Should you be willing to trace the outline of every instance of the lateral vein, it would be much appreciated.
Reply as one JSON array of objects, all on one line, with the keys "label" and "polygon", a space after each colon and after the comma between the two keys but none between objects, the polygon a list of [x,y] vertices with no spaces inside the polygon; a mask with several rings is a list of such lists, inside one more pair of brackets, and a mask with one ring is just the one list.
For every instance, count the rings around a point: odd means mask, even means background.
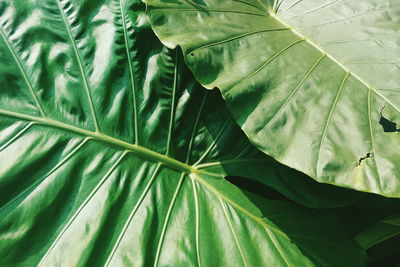
[{"label": "lateral vein", "polygon": [[60,0],[56,0],[58,4],[59,9],[69,37],[72,45],[75,56],[77,60],[81,75],[82,75],[83,83],[88,100],[96,132],[100,132],[101,131],[95,110],[93,101],[92,96],[90,91],[88,79],[84,70],[82,60],[73,36],[68,22],[63,10],[63,8],[61,5]]}]

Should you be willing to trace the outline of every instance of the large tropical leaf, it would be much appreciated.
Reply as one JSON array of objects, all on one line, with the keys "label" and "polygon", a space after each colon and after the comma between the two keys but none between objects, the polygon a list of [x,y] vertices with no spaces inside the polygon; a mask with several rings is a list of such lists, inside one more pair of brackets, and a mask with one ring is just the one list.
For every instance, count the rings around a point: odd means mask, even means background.
[{"label": "large tropical leaf", "polygon": [[[172,51],[162,47],[150,30],[140,1],[23,1],[0,1],[0,266],[196,266],[286,266],[342,266],[347,263],[357,266],[362,264],[364,256],[360,247],[342,231],[334,216],[291,203],[264,199],[256,203],[255,196],[243,192],[223,178],[228,175],[239,175],[268,184],[270,180],[288,197],[312,206],[316,198],[311,193],[329,194],[320,198],[327,207],[339,192],[307,182],[300,188],[307,197],[302,198],[296,187],[284,186],[285,182],[301,183],[304,177],[284,168],[253,148],[231,118],[217,92],[209,92],[198,85],[185,69],[178,51]],[[351,202],[360,197],[349,192],[342,204]]]},{"label": "large tropical leaf", "polygon": [[400,2],[396,0],[387,1],[375,0],[344,1],[336,0],[214,0],[182,1],[145,0],[154,29],[163,42],[170,47],[182,46],[187,63],[200,82],[208,88],[219,87],[235,118],[256,146],[279,161],[308,174],[319,181],[400,198],[400,175],[399,130],[395,124],[400,121],[400,67],[399,22]]}]

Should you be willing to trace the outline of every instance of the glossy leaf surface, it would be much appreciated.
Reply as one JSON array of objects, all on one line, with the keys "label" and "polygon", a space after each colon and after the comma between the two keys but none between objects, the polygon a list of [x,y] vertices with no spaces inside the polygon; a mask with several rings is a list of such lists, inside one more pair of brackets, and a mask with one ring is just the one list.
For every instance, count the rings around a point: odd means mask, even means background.
[{"label": "glossy leaf surface", "polygon": [[319,181],[395,197],[400,197],[399,136],[396,122],[400,122],[400,74],[399,61],[400,48],[398,35],[400,2],[375,0],[346,1],[324,0],[284,0],[280,1],[238,0],[165,1],[161,0],[145,0],[153,26],[157,34],[166,45],[172,47],[179,45],[183,48],[187,64],[201,83],[208,88],[219,87],[236,120],[252,141],[258,148],[285,164],[302,171]]},{"label": "glossy leaf surface", "polygon": [[[197,84],[184,67],[179,52],[163,48],[151,31],[143,12],[143,4],[138,1],[0,1],[0,258],[0,266],[213,266],[229,266],[342,265],[349,262],[356,266],[362,265],[364,254],[358,245],[343,232],[334,217],[322,212],[304,208],[292,203],[263,200],[256,204],[252,198],[223,178],[228,175],[240,175],[268,185],[271,181],[287,196],[307,205],[317,205],[315,199],[322,199],[321,206],[331,206],[337,191],[304,182],[301,191],[281,185],[293,179],[292,187],[305,178],[294,171],[286,169],[252,147],[235,123],[216,92],[206,91]],[[349,193],[339,206],[353,201],[359,197]],[[312,192],[327,192],[327,197],[313,197]],[[292,224],[299,213],[303,219]],[[326,234],[327,225],[333,230]]]}]

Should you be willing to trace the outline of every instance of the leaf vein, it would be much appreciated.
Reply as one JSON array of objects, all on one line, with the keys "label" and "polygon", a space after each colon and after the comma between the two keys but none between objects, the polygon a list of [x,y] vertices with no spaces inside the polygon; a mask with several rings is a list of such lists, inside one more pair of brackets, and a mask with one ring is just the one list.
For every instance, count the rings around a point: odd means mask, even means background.
[{"label": "leaf vein", "polygon": [[158,265],[159,258],[161,253],[162,244],[163,244],[168,225],[170,217],[178,195],[182,186],[184,179],[186,175],[185,173],[182,173],[176,189],[173,196],[167,212],[167,214],[164,223],[161,233],[155,257],[154,267]]},{"label": "leaf vein", "polygon": [[0,27],[0,34],[2,37],[14,60],[17,65],[18,68],[23,77],[34,100],[36,106],[40,113],[42,117],[46,117],[46,114],[40,101],[36,93],[33,88],[33,85],[29,78],[27,73],[23,66],[21,61],[17,55],[15,50],[12,46],[1,26]]},{"label": "leaf vein", "polygon": [[55,240],[53,242],[48,250],[39,263],[38,266],[41,266],[45,261],[62,237],[73,223],[81,212],[91,200],[105,182],[114,171],[121,162],[128,152],[124,151],[121,155],[111,167],[108,172],[104,175],[100,182],[98,183],[94,189],[85,200],[81,205],[76,212],[67,223],[65,226],[57,236]]},{"label": "leaf vein", "polygon": [[215,146],[221,137],[225,130],[228,124],[232,119],[232,117],[228,116],[220,130],[217,134],[213,141],[210,145],[202,155],[199,159],[193,166],[197,166],[198,165],[205,159]]},{"label": "leaf vein", "polygon": [[316,61],[318,62],[314,63],[310,69],[296,86],[295,88],[290,94],[283,104],[270,120],[267,122],[263,128],[264,129],[268,126],[270,122],[274,120],[282,111],[291,100],[296,93],[301,87],[307,79],[316,68],[321,61],[326,57],[326,54],[324,54]]},{"label": "leaf vein", "polygon": [[244,256],[244,254],[240,245],[240,243],[236,233],[233,227],[233,225],[229,214],[228,213],[226,206],[226,205],[222,200],[222,198],[219,198],[220,203],[221,205],[230,229],[232,234],[233,234],[234,239],[239,251],[243,262],[246,267],[248,266],[247,262]]},{"label": "leaf vein", "polygon": [[287,27],[283,28],[269,29],[265,29],[249,32],[239,35],[229,38],[212,43],[205,45],[202,46],[195,49],[190,52],[188,52],[189,54],[200,50],[203,49],[215,46],[226,43],[236,40],[252,35],[259,33],[269,32],[278,31],[290,30],[290,28]]},{"label": "leaf vein", "polygon": [[337,20],[331,21],[325,23],[319,24],[311,25],[305,28],[313,28],[322,26],[329,25],[346,20],[348,20],[359,17],[364,15],[373,13],[379,11],[383,9],[391,8],[395,6],[399,6],[400,4],[400,3],[396,3],[396,4],[389,5],[378,7],[380,8],[370,9],[363,12],[363,13],[348,17],[342,18]]},{"label": "leaf vein", "polygon": [[300,39],[296,41],[287,46],[278,52],[270,58],[257,69],[252,73],[243,79],[241,79],[241,81],[232,87],[224,91],[226,95],[229,91],[231,91],[235,88],[236,88],[251,78],[259,72],[269,64],[276,58],[283,53],[292,47],[301,42],[305,41],[305,39]]},{"label": "leaf vein", "polygon": [[255,158],[253,159],[236,159],[226,160],[215,162],[208,163],[196,165],[197,169],[203,169],[216,166],[220,166],[230,164],[246,163],[263,162],[269,162],[272,160],[270,159]]},{"label": "leaf vein", "polygon": [[194,173],[190,175],[192,176],[191,177],[201,184],[211,192],[215,195],[221,198],[227,203],[231,206],[235,208],[239,211],[244,214],[251,219],[264,227],[269,229],[280,235],[284,238],[289,239],[286,234],[277,228],[267,223],[261,218],[256,216],[243,208],[236,203],[231,200],[224,195],[219,192],[211,185],[198,175]]},{"label": "leaf vein", "polygon": [[91,113],[96,132],[100,132],[100,128],[95,110],[93,101],[92,96],[90,91],[88,79],[85,71],[84,70],[82,60],[80,55],[76,44],[68,22],[60,2],[62,0],[56,0],[64,23],[68,34],[68,36],[72,45],[75,56],[76,57],[80,72],[82,76],[83,82],[83,83],[88,100]]},{"label": "leaf vein", "polygon": [[173,84],[172,95],[171,108],[168,133],[167,141],[166,156],[170,156],[171,152],[172,139],[174,127],[175,118],[176,110],[176,98],[178,83],[178,50],[176,50],[175,53],[174,75]]},{"label": "leaf vein", "polygon": [[82,147],[92,138],[86,138],[78,145],[68,154],[59,162],[44,176],[35,182],[24,190],[14,197],[2,207],[0,209],[0,213],[1,213],[8,207],[18,199],[28,192],[33,191],[37,186],[51,175],[57,170],[79,151],[83,148]]},{"label": "leaf vein", "polygon": [[264,229],[272,242],[274,245],[274,246],[278,252],[278,253],[284,261],[286,265],[290,267],[291,265],[288,260],[285,256],[279,243],[277,242],[279,242],[275,237],[270,231],[270,229],[266,228],[264,228]]},{"label": "leaf vein", "polygon": [[329,112],[327,120],[323,130],[319,147],[318,151],[317,158],[316,168],[320,167],[319,166],[320,155],[322,150],[322,147],[324,143],[327,133],[328,128],[330,124],[330,121],[332,117],[334,111],[343,88],[350,74],[350,72],[347,72],[342,80],[342,81],[338,89],[338,91],[335,97],[334,102],[331,107]]},{"label": "leaf vein", "polygon": [[199,240],[200,234],[199,235],[200,229],[200,220],[199,205],[199,201],[196,186],[197,186],[196,183],[195,179],[191,178],[193,189],[193,193],[195,204],[195,236],[196,248],[196,252],[198,264],[199,267],[203,266],[201,264],[200,244],[200,238]]},{"label": "leaf vein", "polygon": [[256,5],[245,1],[239,0],[232,0],[232,1],[245,4],[246,5],[253,7],[263,12],[265,12],[265,10],[260,7]]},{"label": "leaf vein", "polygon": [[159,162],[171,169],[183,172],[189,173],[193,172],[195,168],[177,160],[166,156],[141,146],[132,144],[109,136],[101,133],[95,132],[80,128],[47,118],[43,118],[10,111],[0,109],[0,116],[12,117],[17,119],[35,122],[37,124],[45,126],[59,129],[71,132],[75,134],[83,136],[92,138],[97,141],[111,146],[115,146],[134,154],[139,157]]},{"label": "leaf vein", "polygon": [[30,122],[14,136],[7,142],[4,145],[0,146],[0,152],[1,152],[9,146],[16,141],[23,135],[35,124],[34,122]]},{"label": "leaf vein", "polygon": [[129,40],[127,32],[126,19],[124,8],[124,3],[123,5],[124,0],[120,0],[120,10],[122,18],[122,26],[124,35],[125,47],[126,52],[128,61],[129,71],[131,84],[133,108],[134,116],[134,133],[135,139],[134,143],[137,145],[139,144],[139,140],[138,119],[137,96],[136,81],[135,73],[133,69],[133,66],[131,56],[129,50],[130,45],[129,44]]},{"label": "leaf vein", "polygon": [[182,8],[176,8],[158,7],[151,7],[151,11],[165,10],[177,12],[183,11],[186,12],[201,12],[208,13],[206,12],[221,13],[229,13],[238,14],[251,15],[256,16],[266,17],[270,16],[268,14],[264,14],[249,12],[234,10],[225,10],[211,9],[207,9],[199,10],[201,9]]},{"label": "leaf vein", "polygon": [[334,0],[334,1],[327,3],[314,9],[308,11],[304,13],[298,14],[294,16],[289,17],[289,18],[293,18],[308,14],[312,13],[319,10],[323,9],[332,5],[340,1],[341,0]]},{"label": "leaf vein", "polygon": [[161,169],[161,165],[159,162],[156,167],[151,177],[145,187],[145,188],[142,193],[134,207],[128,217],[114,245],[113,246],[104,266],[106,267],[109,266],[122,240],[124,235],[126,232],[136,213],[154,182],[155,179],[159,173],[160,167]]},{"label": "leaf vein", "polygon": [[200,118],[204,107],[205,101],[208,95],[208,91],[209,90],[205,91],[199,110],[198,110],[195,122],[193,128],[189,144],[188,149],[186,160],[185,164],[189,164],[190,160],[191,153],[193,148],[195,137],[195,136]]},{"label": "leaf vein", "polygon": [[372,155],[373,155],[372,159],[375,165],[376,173],[377,171],[377,178],[378,182],[381,192],[383,192],[382,188],[381,179],[379,174],[379,170],[378,165],[376,161],[377,157],[376,152],[376,148],[374,140],[373,132],[372,128],[371,109],[371,98],[372,88],[369,88],[368,95],[368,121],[370,134],[372,151]]}]

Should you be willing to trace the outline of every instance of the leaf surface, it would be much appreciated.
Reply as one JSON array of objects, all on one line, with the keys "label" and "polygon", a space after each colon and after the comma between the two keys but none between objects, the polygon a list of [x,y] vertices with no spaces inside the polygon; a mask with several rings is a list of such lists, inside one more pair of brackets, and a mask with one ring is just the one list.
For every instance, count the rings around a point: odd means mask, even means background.
[{"label": "leaf surface", "polygon": [[359,1],[320,0],[287,0],[275,1],[243,0],[164,1],[160,0],[145,0],[153,27],[163,43],[170,47],[179,45],[183,48],[186,62],[199,81],[207,88],[219,87],[236,120],[256,146],[279,161],[309,175],[318,181],[399,198],[400,157],[398,151],[400,140],[396,123],[400,121],[400,84],[398,18],[400,1],[363,0]]},{"label": "leaf surface", "polygon": [[385,241],[391,238],[400,234],[400,219],[398,214],[396,214],[383,219],[370,226],[357,234],[356,239],[359,244],[365,249],[367,249],[377,244]]},{"label": "leaf surface", "polygon": [[[178,50],[169,50],[162,46],[153,34],[146,20],[142,3],[138,1],[4,1],[0,1],[0,141],[0,266],[209,266],[217,264],[221,266],[313,266],[317,263],[342,265],[343,260],[357,266],[363,264],[364,254],[354,241],[346,235],[335,220],[322,212],[315,213],[292,203],[282,204],[266,200],[257,205],[243,192],[223,178],[228,175],[241,175],[268,185],[280,181],[277,186],[288,197],[311,206],[319,199],[323,199],[321,206],[329,206],[340,192],[325,187],[321,190],[331,196],[319,198],[312,196],[321,186],[303,184],[302,191],[282,185],[292,179],[294,186],[305,178],[294,171],[286,169],[255,149],[235,124],[216,91],[209,92],[196,83],[185,66]],[[305,220],[294,226],[277,226],[274,217],[292,216],[294,212],[304,215]],[[313,229],[311,241],[300,242],[310,234],[309,225],[322,219],[335,230],[326,234],[324,228]],[[360,196],[349,193],[340,205],[354,201]],[[327,252],[337,246],[341,257]],[[271,208],[266,213],[260,207],[265,205]],[[314,253],[312,244],[319,244]]]}]

